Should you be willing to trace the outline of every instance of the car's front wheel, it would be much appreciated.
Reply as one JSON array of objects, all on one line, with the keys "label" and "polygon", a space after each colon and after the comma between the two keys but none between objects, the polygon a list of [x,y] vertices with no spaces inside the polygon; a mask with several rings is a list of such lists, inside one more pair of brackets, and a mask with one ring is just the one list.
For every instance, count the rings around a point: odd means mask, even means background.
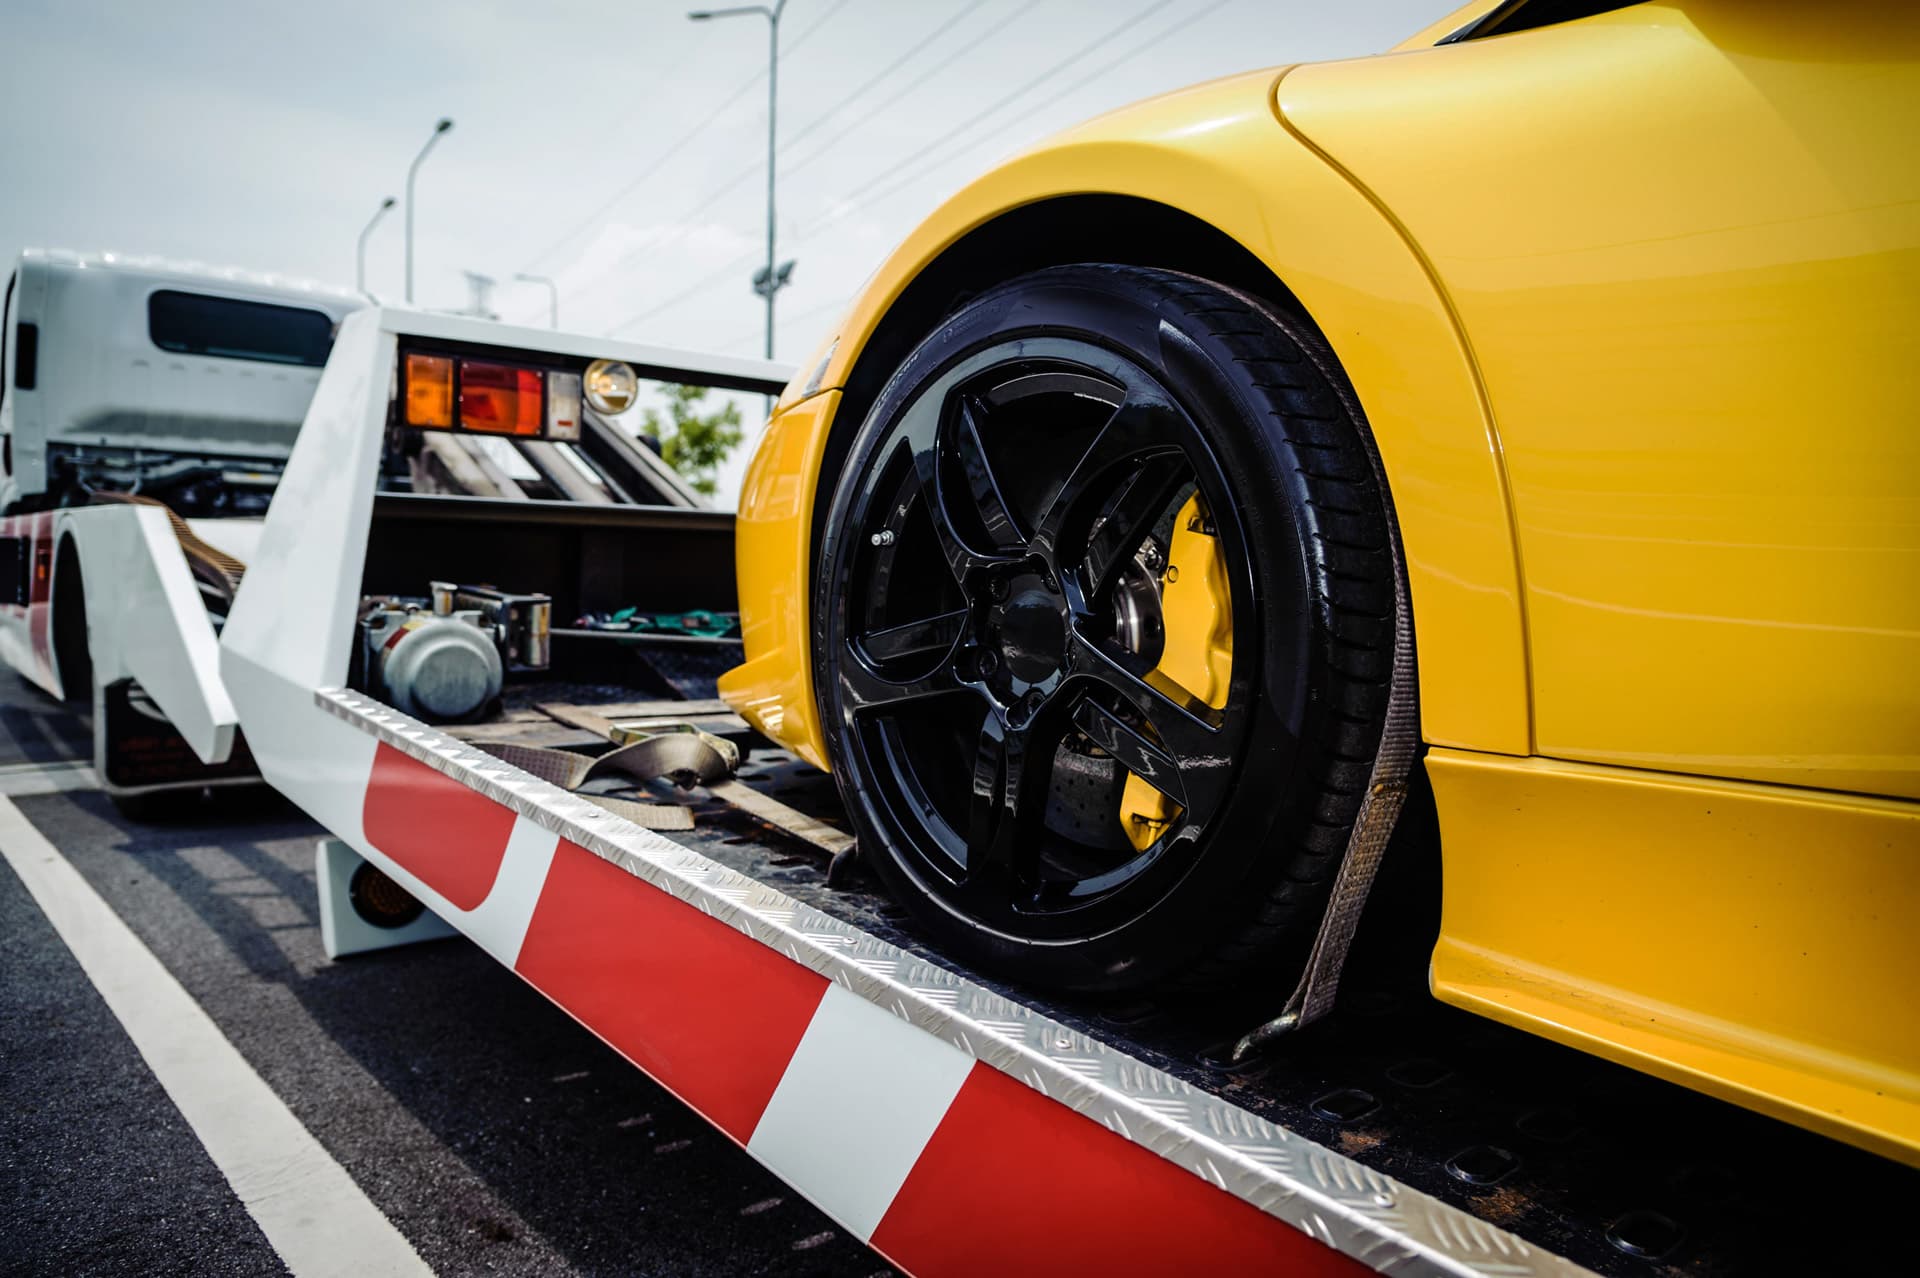
[{"label": "car's front wheel", "polygon": [[1312,338],[1247,296],[1187,276],[1130,267],[1080,266],[1043,270],[981,295],[950,318],[905,361],[860,426],[827,513],[814,613],[815,676],[834,769],[867,859],[926,927],[962,954],[1021,980],[1074,989],[1121,989],[1172,978],[1211,985],[1300,936],[1318,917],[1364,790],[1385,713],[1395,625],[1388,520],[1363,441]]}]

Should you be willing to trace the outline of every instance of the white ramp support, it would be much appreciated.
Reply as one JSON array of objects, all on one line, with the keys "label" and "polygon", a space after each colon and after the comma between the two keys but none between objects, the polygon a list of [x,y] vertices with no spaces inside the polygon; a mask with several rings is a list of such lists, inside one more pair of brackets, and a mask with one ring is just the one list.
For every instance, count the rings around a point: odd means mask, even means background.
[{"label": "white ramp support", "polygon": [[[370,920],[355,904],[357,874],[362,876],[361,891],[370,887],[383,894],[402,890],[340,839],[320,838],[316,845],[316,874],[323,945],[329,960],[454,936],[458,932],[423,906],[411,920],[385,924]],[[377,873],[384,884],[366,877]]]}]

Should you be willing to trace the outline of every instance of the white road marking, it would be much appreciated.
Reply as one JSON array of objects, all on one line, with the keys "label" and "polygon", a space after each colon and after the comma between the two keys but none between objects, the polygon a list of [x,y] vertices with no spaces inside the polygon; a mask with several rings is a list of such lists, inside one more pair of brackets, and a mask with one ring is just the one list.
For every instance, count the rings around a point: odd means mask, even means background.
[{"label": "white road marking", "polygon": [[827,990],[750,1139],[747,1149],[792,1186],[801,1187],[820,1208],[863,1242],[870,1238],[973,1067],[973,1058],[835,983]]},{"label": "white road marking", "polygon": [[76,761],[34,762],[0,766],[0,796],[24,796],[100,788],[100,783],[90,763]]},{"label": "white road marking", "polygon": [[408,1242],[258,1076],[198,1004],[83,877],[5,797],[0,797],[0,850],[80,964],[263,1233],[296,1278],[359,1278],[366,1275],[422,1275],[432,1273]]}]

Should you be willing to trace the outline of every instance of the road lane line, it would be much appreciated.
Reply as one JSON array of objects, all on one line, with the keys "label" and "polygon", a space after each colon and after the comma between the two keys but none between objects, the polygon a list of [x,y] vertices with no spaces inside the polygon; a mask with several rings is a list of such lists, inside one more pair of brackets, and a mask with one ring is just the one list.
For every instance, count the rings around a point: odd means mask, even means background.
[{"label": "road lane line", "polygon": [[90,763],[80,761],[53,761],[0,766],[0,796],[22,796],[101,788]]},{"label": "road lane line", "polygon": [[205,1012],[85,879],[6,797],[0,795],[0,851],[78,961],[239,1198],[295,1278],[359,1278],[366,1275],[422,1275],[431,1273],[414,1249],[242,1057]]}]

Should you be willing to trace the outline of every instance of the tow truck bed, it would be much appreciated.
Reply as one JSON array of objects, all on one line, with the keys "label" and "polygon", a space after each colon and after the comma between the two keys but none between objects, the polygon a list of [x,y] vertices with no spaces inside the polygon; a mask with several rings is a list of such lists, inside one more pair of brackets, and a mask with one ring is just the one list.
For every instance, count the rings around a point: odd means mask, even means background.
[{"label": "tow truck bed", "polygon": [[[542,1000],[484,955],[459,942],[326,965],[311,921],[311,824],[276,803],[229,793],[159,828],[131,824],[87,790],[15,800],[161,955],[263,1072],[435,1264],[521,1273],[609,1263],[729,1273],[802,1255],[817,1272],[866,1273],[874,1264],[810,1210],[790,1200],[770,1177],[738,1167],[724,1140],[634,1072],[615,1068]],[[965,972],[976,983],[1183,1080],[1589,1268],[1609,1274],[1895,1272],[1909,1257],[1895,1204],[1912,1201],[1916,1177],[1898,1166],[1439,1005],[1404,978],[1407,941],[1369,922],[1342,992],[1343,1012],[1253,1071],[1239,1073],[1206,1063],[1221,1028],[1205,1015],[1050,1000]],[[79,1091],[72,1110],[53,1099],[9,1122],[22,1139],[66,1128],[58,1155],[13,1168],[21,1210],[42,1199],[33,1168],[62,1166],[102,1207],[14,1221],[12,1236],[55,1268],[60,1258],[141,1265],[189,1242],[159,1226],[141,1241],[117,1235],[106,1250],[83,1222],[135,1210],[175,1220],[227,1220],[235,1232],[227,1243],[195,1243],[210,1272],[254,1266],[245,1217],[222,1208],[219,1184],[177,1171],[134,1185],[103,1145],[97,1163],[72,1132],[100,1120],[101,1095]],[[694,831],[667,835],[678,845],[912,955],[945,965],[885,896],[861,880],[829,889],[822,859],[808,847],[720,803],[699,802]],[[0,769],[19,777],[86,766],[85,720],[12,679],[0,702]],[[95,1016],[76,967],[73,996],[60,995],[66,1038],[86,1034],[91,1067],[128,1074],[127,1124],[142,1104],[165,1104]],[[831,823],[839,818],[831,782],[779,751],[758,750],[741,771],[748,783]],[[1676,1248],[1657,1260],[1632,1256],[1606,1240],[1616,1220],[1657,1211],[1683,1232]],[[1446,1169],[1458,1153],[1490,1146],[1512,1151],[1520,1164],[1494,1186],[1474,1187]],[[162,1171],[200,1158],[177,1134],[146,1138],[141,1148]],[[1379,1108],[1347,1121],[1314,1108],[1349,1088],[1370,1093]],[[315,1052],[351,1062],[344,1074],[313,1075]],[[270,933],[258,914],[278,910]]]},{"label": "tow truck bed", "polygon": [[[1154,1183],[1168,1250],[1143,1257],[1141,1230],[1118,1228],[1133,1268],[1219,1246],[1218,1264],[1251,1260],[1245,1220],[1221,1204],[1256,1205],[1387,1271],[1677,1273],[1856,1271],[1887,1267],[1905,1252],[1882,1207],[1918,1187],[1908,1169],[1435,1003],[1419,985],[1420,927],[1392,905],[1370,916],[1342,994],[1344,1012],[1248,1070],[1227,1067],[1217,1054],[1245,1024],[1206,1008],[1059,1002],[961,969],[925,944],[902,913],[864,881],[831,888],[818,852],[720,803],[698,804],[692,833],[645,833],[351,692],[320,692],[327,713],[379,738],[367,808],[384,785],[465,808],[485,802],[561,837],[513,965],[523,976],[690,1102],[862,1237],[914,1271],[953,1272],[1036,1245],[1079,1213],[1126,1208],[1088,1200],[1073,1182],[1123,1144],[1061,1134],[1083,1115],[1193,1175]],[[1008,1081],[980,1089],[977,1064],[933,1088],[940,1113],[875,1214],[848,1181],[873,1151],[831,1132],[899,1122],[881,1062],[924,1073],[930,1046],[958,1047]],[[1038,1163],[1032,1212],[997,1211],[970,1253],[928,1219],[897,1227],[894,1212],[967,1212],[969,1176],[998,1180]],[[831,824],[840,820],[831,782],[779,751],[761,750],[742,769],[743,780]],[[812,1019],[849,1010],[855,1022],[875,1011],[924,1044],[888,1048],[880,1022],[862,1023],[864,1050],[827,1058],[859,1080],[821,1078]],[[1389,863],[1416,865],[1421,832],[1410,827]],[[1230,1194],[1182,1201],[1178,1183],[1223,1185]],[[797,1013],[764,966],[790,967]],[[1023,1107],[1014,1092],[1056,1101]],[[992,1132],[960,1143],[948,1130]],[[673,923],[674,899],[696,908]]]}]

